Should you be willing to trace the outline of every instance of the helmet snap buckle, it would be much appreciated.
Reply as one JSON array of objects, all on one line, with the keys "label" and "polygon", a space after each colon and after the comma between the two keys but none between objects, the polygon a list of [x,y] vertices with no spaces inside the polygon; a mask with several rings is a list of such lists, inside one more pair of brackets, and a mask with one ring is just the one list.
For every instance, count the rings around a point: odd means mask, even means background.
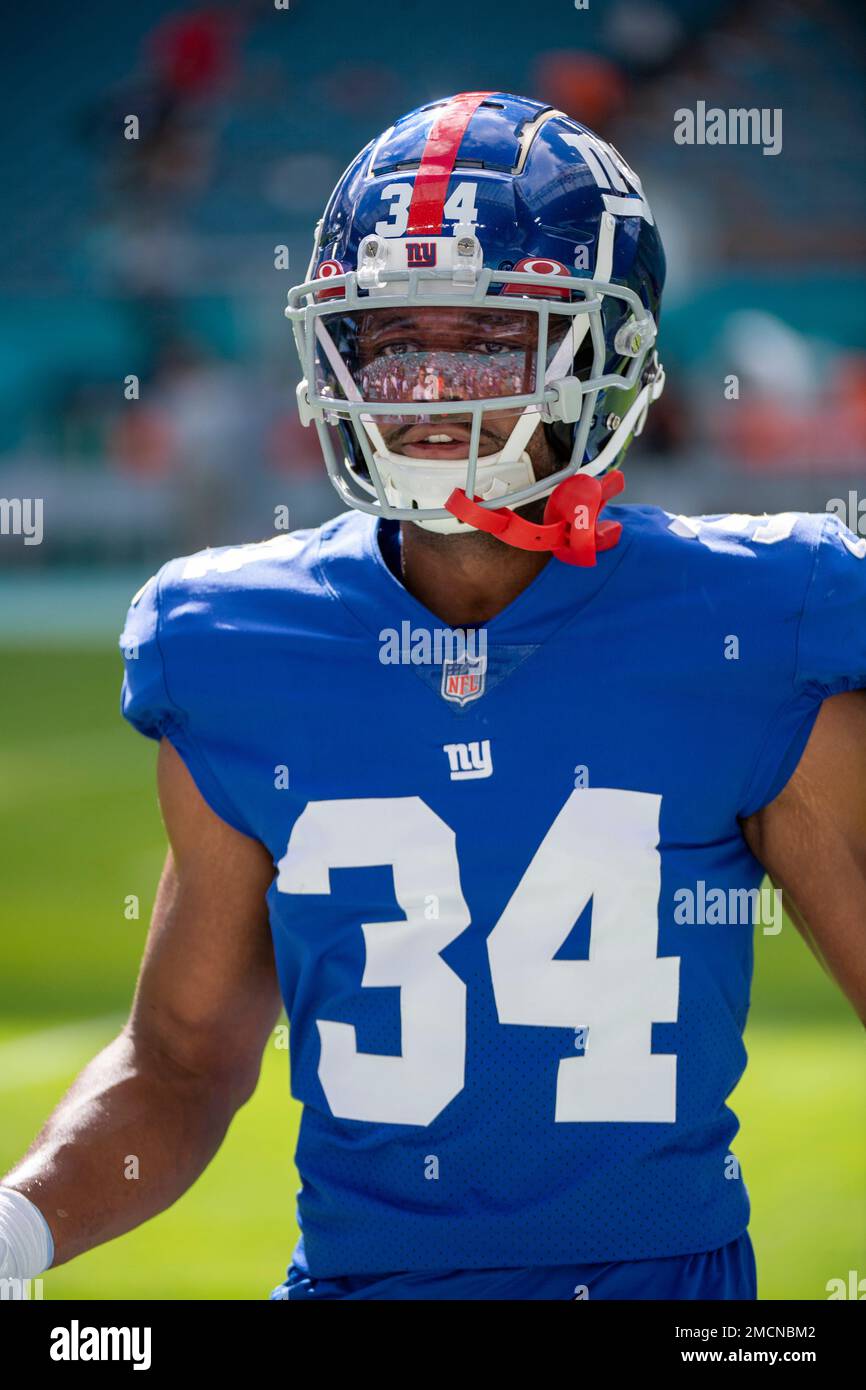
[{"label": "helmet snap buckle", "polygon": [[614,337],[614,348],[616,352],[628,357],[635,357],[652,345],[657,335],[656,327],[651,314],[638,318],[632,315],[617,331]]}]

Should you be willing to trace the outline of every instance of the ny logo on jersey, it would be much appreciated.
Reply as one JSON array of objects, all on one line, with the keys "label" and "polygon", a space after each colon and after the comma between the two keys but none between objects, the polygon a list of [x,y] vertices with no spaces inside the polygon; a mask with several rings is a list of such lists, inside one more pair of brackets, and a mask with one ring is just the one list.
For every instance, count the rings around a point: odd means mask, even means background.
[{"label": "ny logo on jersey", "polygon": [[489,739],[484,740],[444,745],[443,750],[448,756],[451,780],[464,780],[486,778],[492,775],[492,758]]},{"label": "ny logo on jersey", "polygon": [[462,707],[468,703],[479,698],[484,693],[487,661],[484,654],[472,658],[464,654],[453,659],[447,658],[443,661],[441,691],[443,698]]}]

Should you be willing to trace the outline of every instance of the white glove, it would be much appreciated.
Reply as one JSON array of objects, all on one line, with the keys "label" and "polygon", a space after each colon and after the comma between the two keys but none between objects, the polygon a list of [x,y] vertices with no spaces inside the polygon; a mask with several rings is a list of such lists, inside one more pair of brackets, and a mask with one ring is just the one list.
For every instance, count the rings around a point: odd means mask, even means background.
[{"label": "white glove", "polygon": [[0,1279],[34,1279],[51,1265],[54,1252],[52,1235],[44,1216],[28,1198],[14,1189],[0,1187]]}]

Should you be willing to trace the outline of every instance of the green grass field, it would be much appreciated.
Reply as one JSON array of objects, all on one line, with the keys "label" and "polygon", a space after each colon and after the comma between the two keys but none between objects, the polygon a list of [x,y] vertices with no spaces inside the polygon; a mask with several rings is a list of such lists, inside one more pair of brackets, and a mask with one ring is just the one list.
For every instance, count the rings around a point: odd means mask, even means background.
[{"label": "green grass field", "polygon": [[[0,1172],[19,1155],[81,1064],[113,1033],[128,1004],[165,848],[154,790],[154,747],[125,726],[118,713],[119,659],[111,649],[28,649],[0,648],[0,851],[3,915],[0,993]],[[734,1101],[743,1126],[735,1146],[750,1190],[762,1298],[824,1298],[827,1279],[866,1272],[866,1118],[862,1029],[788,924],[778,937],[757,936],[757,968],[747,1040],[751,1061]],[[293,1153],[299,1110],[288,1094],[287,1053],[269,1047],[258,1092],[234,1123],[223,1149],[194,1189],[161,1218],[45,1277],[47,1298],[260,1298],[281,1278],[295,1238]],[[131,893],[140,898],[140,920],[127,920],[124,902]]]}]

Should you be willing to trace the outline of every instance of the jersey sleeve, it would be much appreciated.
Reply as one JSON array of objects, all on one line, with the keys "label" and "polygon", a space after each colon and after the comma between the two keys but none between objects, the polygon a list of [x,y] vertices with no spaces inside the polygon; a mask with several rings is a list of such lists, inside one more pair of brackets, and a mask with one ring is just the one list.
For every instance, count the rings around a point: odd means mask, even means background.
[{"label": "jersey sleeve", "polygon": [[121,713],[133,726],[148,737],[160,740],[171,725],[174,715],[167,691],[158,631],[159,621],[158,575],[154,575],[132,599],[119,643],[124,662],[124,675],[121,696]]},{"label": "jersey sleeve", "polygon": [[866,687],[866,538],[857,538],[836,516],[827,516],[817,549],[809,590],[806,597],[800,629],[797,660],[797,682],[822,698],[845,691]]},{"label": "jersey sleeve", "polygon": [[176,656],[182,644],[172,639],[170,614],[166,617],[163,589],[167,567],[151,579],[133,598],[119,642],[124,661],[124,674],[121,696],[121,713],[134,727],[146,736],[155,740],[168,739],[182,758],[204,800],[219,817],[242,833],[255,838],[255,833],[225,790],[196,732],[195,710],[181,707],[172,696],[172,652]]},{"label": "jersey sleeve", "polygon": [[[795,645],[789,678],[784,670],[776,673],[780,690],[739,815],[746,817],[773,801],[791,777],[803,753],[824,698],[866,686],[866,539],[858,539],[836,516],[815,518],[816,532],[803,598],[794,614]],[[785,581],[791,585],[791,599],[797,601],[796,576],[789,573]]]}]

